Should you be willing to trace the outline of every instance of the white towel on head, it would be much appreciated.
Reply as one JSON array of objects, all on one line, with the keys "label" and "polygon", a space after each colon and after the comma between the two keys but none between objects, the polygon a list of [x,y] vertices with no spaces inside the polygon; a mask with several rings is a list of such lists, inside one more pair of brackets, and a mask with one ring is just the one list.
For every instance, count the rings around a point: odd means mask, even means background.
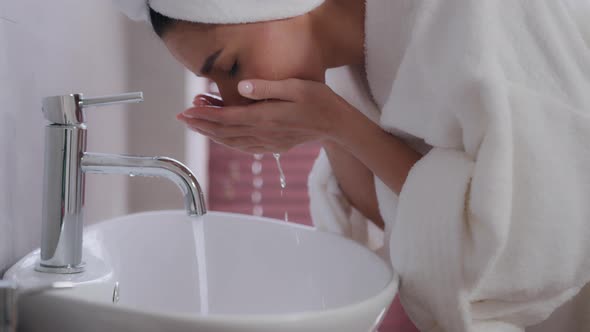
[{"label": "white towel on head", "polygon": [[131,19],[141,21],[149,21],[149,7],[166,16],[176,19],[193,22],[212,24],[230,24],[249,23],[289,18],[305,14],[321,5],[326,0],[148,0],[113,0],[116,6]]}]

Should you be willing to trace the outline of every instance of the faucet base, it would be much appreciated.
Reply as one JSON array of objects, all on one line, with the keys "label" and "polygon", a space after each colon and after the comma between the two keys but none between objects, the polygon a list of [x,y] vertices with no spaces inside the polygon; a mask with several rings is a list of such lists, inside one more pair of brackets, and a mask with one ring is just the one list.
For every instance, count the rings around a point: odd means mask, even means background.
[{"label": "faucet base", "polygon": [[39,263],[35,267],[35,271],[45,273],[60,274],[72,274],[81,273],[85,271],[85,263],[83,262],[77,265],[57,266],[50,266]]}]

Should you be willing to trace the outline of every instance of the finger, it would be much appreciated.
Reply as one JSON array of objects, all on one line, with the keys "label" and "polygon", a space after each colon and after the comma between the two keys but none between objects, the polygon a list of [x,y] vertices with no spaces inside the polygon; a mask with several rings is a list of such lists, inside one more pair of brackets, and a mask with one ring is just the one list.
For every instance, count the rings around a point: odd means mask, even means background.
[{"label": "finger", "polygon": [[317,138],[312,134],[304,132],[298,129],[280,128],[276,128],[272,125],[265,125],[265,122],[260,125],[228,125],[192,117],[186,117],[183,113],[177,114],[177,119],[185,123],[189,128],[212,138],[221,139],[248,136],[258,137],[260,142],[262,142],[266,145],[273,145],[277,142],[284,141],[290,144],[310,141]]},{"label": "finger", "polygon": [[266,149],[267,152],[271,150],[265,147],[265,145],[256,141],[258,140],[254,137],[238,137],[240,138],[224,139],[212,139],[214,142],[235,150],[243,152],[247,152],[248,150],[253,148],[262,149]]},{"label": "finger", "polygon": [[257,146],[249,147],[239,148],[228,146],[218,142],[216,142],[216,143],[221,145],[234,151],[238,152],[252,155],[253,154],[259,154],[270,153],[273,151],[269,149],[262,146]]},{"label": "finger", "polygon": [[294,102],[299,101],[303,98],[305,90],[308,84],[313,84],[311,82],[295,79],[286,79],[288,80],[277,81],[255,80],[251,80],[241,81],[238,85],[238,92],[244,97],[254,100],[261,100],[274,99]]},{"label": "finger", "polygon": [[189,129],[206,136],[216,141],[231,139],[238,139],[245,137],[256,137],[260,141],[265,141],[265,132],[261,130],[255,130],[255,128],[247,126],[226,126],[216,123],[203,120],[188,118],[184,117],[182,114],[178,114],[178,119],[186,123]]},{"label": "finger", "polygon": [[190,108],[181,113],[184,118],[200,119],[227,125],[246,125],[256,123],[259,118],[258,113],[251,110],[248,113],[246,107],[242,107],[238,106],[234,107],[223,107],[223,108],[208,106],[195,106],[197,107]]},{"label": "finger", "polygon": [[194,99],[193,104],[196,106],[203,106],[207,105],[220,107],[224,106],[224,103],[222,99],[218,96],[210,94],[198,94]]},{"label": "finger", "polygon": [[197,128],[192,127],[188,126],[187,128],[191,129],[190,130],[202,135],[211,139],[215,141],[216,139],[214,137],[210,136],[210,134],[203,131]]},{"label": "finger", "polygon": [[187,118],[182,114],[184,113],[180,113],[175,116],[177,120],[184,122],[185,122]]},{"label": "finger", "polygon": [[250,154],[261,154],[268,153],[272,152],[272,151],[262,146],[254,146],[252,147],[248,147],[240,151]]},{"label": "finger", "polygon": [[[189,126],[188,128],[193,131],[204,136],[209,138],[210,139],[214,142],[225,146],[228,147],[238,149],[238,147],[231,146],[229,142],[223,140],[226,140],[223,138],[217,137],[208,132],[207,132],[196,127],[193,127]],[[244,137],[240,138],[238,139],[244,139],[242,138]]]},{"label": "finger", "polygon": [[189,127],[201,130],[208,133],[213,136],[220,138],[228,138],[248,136],[252,136],[252,128],[244,126],[226,126],[204,120],[194,119],[188,119],[185,121]]},{"label": "finger", "polygon": [[225,145],[240,149],[243,149],[252,146],[258,146],[262,145],[262,143],[257,137],[247,136],[241,136],[243,137],[238,137],[226,138],[220,139],[220,142]]},{"label": "finger", "polygon": [[[199,122],[203,122],[204,123],[208,121],[204,120],[200,120],[187,117],[182,113],[181,113],[177,115],[177,119],[183,122],[192,130],[215,139],[216,137],[212,131],[212,127],[205,125],[203,125]],[[212,126],[215,123],[209,122]]]}]

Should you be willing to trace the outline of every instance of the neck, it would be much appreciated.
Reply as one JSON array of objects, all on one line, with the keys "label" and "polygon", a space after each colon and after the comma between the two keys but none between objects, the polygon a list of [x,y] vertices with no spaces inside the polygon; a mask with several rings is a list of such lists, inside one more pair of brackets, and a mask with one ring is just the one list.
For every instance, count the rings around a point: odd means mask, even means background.
[{"label": "neck", "polygon": [[320,54],[322,63],[326,69],[349,65],[364,65],[364,48],[365,4],[365,0],[326,0],[324,4],[309,14],[312,23],[313,31]]}]

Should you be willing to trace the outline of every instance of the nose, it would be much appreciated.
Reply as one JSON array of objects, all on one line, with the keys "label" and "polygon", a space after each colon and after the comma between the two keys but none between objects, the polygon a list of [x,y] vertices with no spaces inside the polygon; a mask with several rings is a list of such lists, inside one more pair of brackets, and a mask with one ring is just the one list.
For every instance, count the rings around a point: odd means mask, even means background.
[{"label": "nose", "polygon": [[255,101],[242,97],[237,90],[237,82],[223,82],[225,83],[216,82],[217,85],[225,106],[241,106],[250,104]]}]

